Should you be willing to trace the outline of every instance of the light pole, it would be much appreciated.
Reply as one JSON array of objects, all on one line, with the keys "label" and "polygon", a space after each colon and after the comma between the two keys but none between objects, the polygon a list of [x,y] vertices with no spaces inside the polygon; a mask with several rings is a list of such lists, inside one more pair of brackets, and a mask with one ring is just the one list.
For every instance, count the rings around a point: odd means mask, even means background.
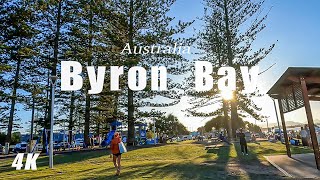
[{"label": "light pole", "polygon": [[[270,117],[265,117],[265,121],[267,126],[267,133],[271,132],[269,131],[268,118]],[[263,120],[262,122],[264,122]]]},{"label": "light pole", "polygon": [[153,119],[154,123],[154,144],[156,147],[156,137],[155,128],[156,130],[155,123],[156,121],[154,117]]},{"label": "light pole", "polygon": [[[204,135],[204,131],[203,133],[204,126],[202,126],[201,131],[203,137]],[[201,122],[202,122],[206,119],[208,118],[206,117],[202,119]]]},{"label": "light pole", "polygon": [[34,91],[32,93],[32,113],[31,122],[30,137],[29,146],[29,150],[30,154],[32,152],[32,148],[33,134],[34,119],[35,105],[35,92],[34,92],[36,88],[35,84],[34,86]]},{"label": "light pole", "polygon": [[49,150],[49,168],[53,168],[53,130],[54,118],[53,120],[54,112],[54,105],[55,89],[55,85],[57,78],[57,76],[50,76],[52,88],[50,89],[52,90],[51,93],[51,111],[50,128],[50,140],[49,145],[50,143]]}]

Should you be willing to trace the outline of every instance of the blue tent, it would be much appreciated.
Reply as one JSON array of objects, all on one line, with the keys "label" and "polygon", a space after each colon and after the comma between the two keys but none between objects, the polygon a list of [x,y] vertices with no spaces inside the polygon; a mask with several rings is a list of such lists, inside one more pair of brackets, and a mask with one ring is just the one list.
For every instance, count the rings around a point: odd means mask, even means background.
[{"label": "blue tent", "polygon": [[109,124],[112,126],[118,126],[122,125],[122,123],[118,121],[114,121]]},{"label": "blue tent", "polygon": [[148,126],[147,124],[143,123],[138,123],[140,124],[136,124],[135,126],[140,126],[138,127],[143,126],[145,127]]},{"label": "blue tent", "polygon": [[[111,130],[107,135],[105,141],[104,140],[101,144],[101,146],[105,147],[103,146],[108,146],[110,144],[116,130]],[[118,121],[114,121],[109,124],[112,126],[118,126],[122,125],[122,123]]]}]

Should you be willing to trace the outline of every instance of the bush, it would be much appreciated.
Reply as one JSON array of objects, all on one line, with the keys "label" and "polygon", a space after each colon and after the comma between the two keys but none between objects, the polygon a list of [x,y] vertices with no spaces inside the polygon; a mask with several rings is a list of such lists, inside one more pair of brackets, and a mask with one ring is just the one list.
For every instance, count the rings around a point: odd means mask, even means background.
[{"label": "bush", "polygon": [[12,132],[11,144],[16,144],[20,142],[21,140],[21,134],[18,132],[14,132],[13,134]]},{"label": "bush", "polygon": [[6,134],[4,133],[0,133],[0,144],[3,145],[5,144]]}]

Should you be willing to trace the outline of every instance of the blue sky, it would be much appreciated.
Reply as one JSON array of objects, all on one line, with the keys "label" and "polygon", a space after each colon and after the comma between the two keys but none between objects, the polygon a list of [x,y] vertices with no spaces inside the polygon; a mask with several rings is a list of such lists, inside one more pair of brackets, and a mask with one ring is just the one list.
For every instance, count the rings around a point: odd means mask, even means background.
[{"label": "blue sky", "polygon": [[[265,30],[260,33],[255,43],[256,47],[267,47],[271,44],[276,42],[276,46],[270,55],[259,65],[261,70],[266,68],[275,63],[277,64],[268,71],[259,77],[259,81],[258,86],[262,93],[266,93],[274,83],[289,66],[297,67],[301,66],[314,67],[320,67],[320,60],[319,56],[320,48],[319,44],[320,40],[320,14],[319,9],[320,5],[320,1],[316,0],[303,1],[301,0],[266,0],[263,11],[267,12],[271,8],[268,18],[265,22],[267,26]],[[202,16],[203,12],[203,6],[200,1],[192,0],[179,0],[173,7],[171,14],[179,19],[188,21]],[[194,130],[206,122],[209,118],[192,118],[184,116],[184,113],[178,111],[185,107],[186,99],[183,99],[182,103],[174,108],[169,108],[165,110],[176,115],[190,130]],[[267,96],[256,99],[256,103],[262,107],[262,113],[267,116],[270,116],[269,123],[275,123],[276,119],[272,100]],[[285,114],[285,120],[306,123],[304,108]],[[311,103],[314,119],[320,119],[320,103]],[[198,19],[194,24],[194,28],[201,29],[201,22]],[[188,33],[192,34],[194,30],[190,29]],[[251,118],[246,120],[254,122]]]},{"label": "blue sky", "polygon": [[[320,4],[320,0],[266,0],[264,7],[266,12],[272,7],[266,22],[267,27],[258,37],[256,43],[256,47],[266,47],[278,40],[273,51],[260,65],[261,71],[276,62],[276,65],[268,71],[259,77],[259,82],[258,86],[261,91],[265,93],[289,66],[297,66],[320,67],[320,60],[319,56],[320,48],[319,44],[320,40],[320,14],[319,10]],[[170,15],[175,16],[177,20],[190,21],[202,16],[203,12],[203,6],[200,0],[178,0],[173,6]],[[204,124],[207,119],[186,117],[181,111],[187,102],[187,98],[183,98],[181,103],[178,106],[162,109],[170,113],[177,115],[182,123],[190,130],[194,130],[198,127]],[[272,102],[270,98],[266,96],[256,100],[256,103],[263,108],[262,113],[270,117],[269,122],[276,122],[274,110]],[[285,115],[286,120],[301,122],[306,122],[304,110],[303,108],[297,111],[289,113]],[[320,103],[311,103],[312,107],[314,119],[320,119],[320,112],[316,110],[320,108]],[[186,35],[192,35],[194,32],[193,28],[200,30],[202,22],[197,19],[191,28],[189,28]],[[22,119],[24,123],[31,119],[31,113],[21,110],[18,114]]]}]

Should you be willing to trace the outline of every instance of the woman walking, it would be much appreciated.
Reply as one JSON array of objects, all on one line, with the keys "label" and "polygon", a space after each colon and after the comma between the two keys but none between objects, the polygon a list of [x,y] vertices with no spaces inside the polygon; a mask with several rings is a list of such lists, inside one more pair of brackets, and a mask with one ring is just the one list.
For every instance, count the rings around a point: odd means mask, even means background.
[{"label": "woman walking", "polygon": [[113,155],[113,162],[116,169],[116,175],[120,175],[120,171],[121,165],[120,163],[121,159],[121,154],[119,148],[119,144],[121,141],[120,134],[117,132],[116,131],[111,142],[110,148]]},{"label": "woman walking", "polygon": [[244,154],[248,155],[247,144],[245,137],[245,134],[244,134],[242,129],[240,129],[240,131],[239,135],[240,141],[241,151],[244,156]]}]

